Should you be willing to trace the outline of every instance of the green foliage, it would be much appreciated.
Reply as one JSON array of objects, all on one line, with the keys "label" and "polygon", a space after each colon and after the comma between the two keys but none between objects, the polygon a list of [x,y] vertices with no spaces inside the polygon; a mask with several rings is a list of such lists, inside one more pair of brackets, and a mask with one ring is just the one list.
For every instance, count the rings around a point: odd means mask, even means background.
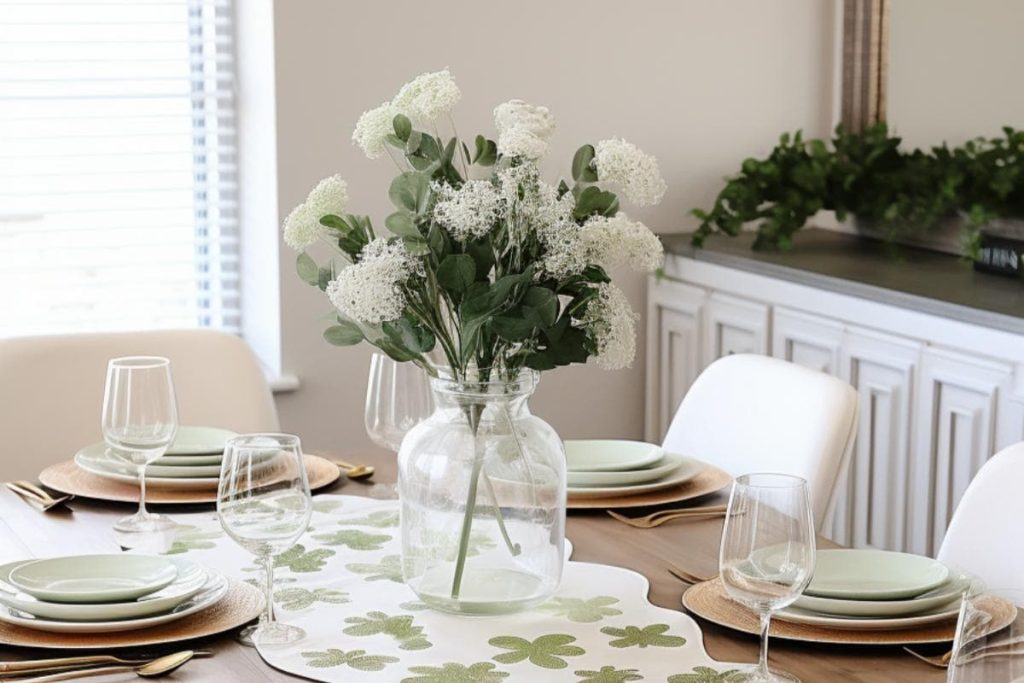
[{"label": "green foliage", "polygon": [[469,665],[448,662],[439,667],[431,666],[413,666],[409,668],[410,673],[418,675],[402,679],[402,683],[499,683],[510,675],[506,672],[495,670],[495,665],[489,662],[482,662]]},{"label": "green foliage", "polygon": [[680,647],[686,644],[686,639],[678,636],[664,635],[671,628],[666,624],[654,624],[642,628],[635,626],[627,626],[623,628],[605,627],[601,629],[602,633],[616,637],[608,643],[612,647],[620,648],[635,647],[645,648],[649,646],[666,647]]},{"label": "green foliage", "polygon": [[572,644],[577,638],[566,634],[551,634],[538,637],[533,642],[517,636],[501,636],[492,638],[488,641],[490,645],[510,651],[493,656],[494,660],[504,664],[511,664],[526,660],[539,667],[550,669],[565,669],[568,665],[564,657],[580,656],[585,654],[585,649]]},{"label": "green foliage", "polygon": [[821,140],[804,141],[800,132],[782,135],[778,144],[765,159],[746,158],[739,174],[729,179],[710,210],[695,209],[692,213],[702,221],[692,240],[697,247],[714,231],[736,236],[747,222],[760,221],[754,247],[789,249],[794,235],[818,210],[833,210],[841,221],[848,213],[884,230],[890,238],[931,229],[940,221],[960,213],[966,217],[965,234],[968,256],[975,250],[978,229],[994,217],[1024,217],[1024,132],[1004,127],[1004,138],[974,139],[958,147],[939,146],[928,150],[901,151],[899,137],[891,136],[884,122],[855,135],[838,127],[829,144]]},{"label": "green foliage", "polygon": [[332,326],[324,330],[323,335],[324,339],[330,344],[338,346],[345,346],[354,345],[360,343],[364,338],[362,331],[354,322],[338,317],[338,324]]},{"label": "green foliage", "polygon": [[323,668],[328,668],[346,665],[354,669],[362,671],[382,671],[388,664],[398,662],[399,658],[383,655],[367,655],[365,650],[356,650],[346,651],[332,648],[325,651],[305,651],[300,654],[307,659],[307,663],[310,667]]}]

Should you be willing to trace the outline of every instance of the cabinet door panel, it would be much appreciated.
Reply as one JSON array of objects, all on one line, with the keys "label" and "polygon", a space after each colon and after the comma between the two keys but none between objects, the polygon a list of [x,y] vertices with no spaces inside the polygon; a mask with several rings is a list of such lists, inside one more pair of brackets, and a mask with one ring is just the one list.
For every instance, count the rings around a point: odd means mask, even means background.
[{"label": "cabinet door panel", "polygon": [[838,375],[840,350],[843,337],[843,325],[837,321],[788,309],[775,307],[772,317],[772,356],[829,374]]},{"label": "cabinet door panel", "polygon": [[708,298],[705,311],[704,350],[703,365],[707,365],[719,358],[735,353],[743,353],[768,354],[769,307],[764,304],[718,293],[712,293]]}]

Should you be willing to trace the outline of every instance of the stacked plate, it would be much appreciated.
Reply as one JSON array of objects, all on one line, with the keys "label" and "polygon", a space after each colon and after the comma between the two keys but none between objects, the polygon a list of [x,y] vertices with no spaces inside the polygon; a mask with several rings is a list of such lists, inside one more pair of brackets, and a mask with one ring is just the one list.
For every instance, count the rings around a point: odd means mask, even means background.
[{"label": "stacked plate", "polygon": [[938,561],[923,556],[876,550],[836,549],[818,551],[814,577],[802,596],[790,607],[777,613],[777,618],[796,623],[852,630],[886,630],[912,628],[957,617],[964,592],[975,592],[980,588],[972,576],[951,570]]},{"label": "stacked plate", "polygon": [[0,622],[37,630],[66,633],[105,633],[141,629],[167,623],[207,609],[224,597],[229,587],[228,581],[220,574],[183,559],[170,560],[161,557],[141,555],[88,555],[15,562],[0,566]]},{"label": "stacked plate", "polygon": [[616,440],[570,440],[565,442],[568,493],[570,497],[579,500],[591,498],[624,497],[656,491],[685,483],[698,475],[702,468],[698,461],[679,455],[665,452],[660,446],[636,441]]},{"label": "stacked plate", "polygon": [[[149,465],[146,471],[147,486],[155,488],[194,489],[216,488],[218,481],[225,442],[237,434],[228,430],[209,427],[182,426],[178,429],[175,440],[164,455]],[[111,448],[102,442],[84,448],[75,455],[75,462],[82,469],[98,476],[122,482],[134,483],[138,480],[136,467],[127,454]]]}]

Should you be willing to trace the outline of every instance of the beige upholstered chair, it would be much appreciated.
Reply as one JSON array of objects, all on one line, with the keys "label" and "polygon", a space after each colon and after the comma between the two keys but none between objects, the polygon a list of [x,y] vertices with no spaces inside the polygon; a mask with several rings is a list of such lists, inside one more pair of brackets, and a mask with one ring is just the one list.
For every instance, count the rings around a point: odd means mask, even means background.
[{"label": "beige upholstered chair", "polygon": [[174,330],[0,339],[0,479],[33,478],[45,466],[71,458],[79,448],[102,440],[100,422],[106,367],[109,358],[133,355],[158,355],[171,359],[181,424],[218,426],[240,432],[277,431],[278,423],[275,404],[259,363],[249,346],[237,336],[213,330]]},{"label": "beige upholstered chair", "polygon": [[847,383],[826,374],[771,357],[746,354],[736,354],[721,358],[706,368],[689,389],[670,426],[663,444],[666,449],[713,463],[734,476],[750,473],[773,472],[800,476],[808,481],[813,511],[819,532],[827,526],[834,505],[836,484],[848,465],[856,432],[858,413],[856,391]]},{"label": "beige upholstered chair", "polygon": [[1021,492],[1024,481],[1024,441],[1003,449],[987,461],[973,478],[956,509],[938,554],[938,559],[951,567],[967,571],[981,578],[988,588],[997,593],[1004,591],[1010,595],[1024,590],[1024,545],[1021,531],[1024,518],[1024,497]]}]

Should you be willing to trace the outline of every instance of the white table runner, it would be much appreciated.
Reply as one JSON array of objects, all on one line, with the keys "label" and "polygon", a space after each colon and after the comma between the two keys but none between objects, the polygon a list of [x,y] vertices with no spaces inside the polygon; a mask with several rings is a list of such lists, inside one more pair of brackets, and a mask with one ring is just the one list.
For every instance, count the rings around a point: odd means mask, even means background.
[{"label": "white table runner", "polygon": [[[402,582],[399,557],[398,502],[347,496],[317,496],[310,530],[295,547],[277,558],[275,601],[278,619],[304,628],[308,637],[295,645],[259,648],[264,660],[279,669],[319,681],[402,681],[408,683],[498,683],[503,681],[617,683],[642,680],[675,683],[729,683],[736,667],[715,663],[703,650],[701,630],[693,619],[681,612],[657,607],[647,602],[648,582],[642,575],[617,567],[568,561],[560,590],[552,600],[532,611],[508,616],[462,617],[428,610]],[[263,574],[249,555],[223,534],[214,513],[172,515],[181,526],[170,554],[187,554],[189,558],[217,568],[228,575],[262,585]]]}]

